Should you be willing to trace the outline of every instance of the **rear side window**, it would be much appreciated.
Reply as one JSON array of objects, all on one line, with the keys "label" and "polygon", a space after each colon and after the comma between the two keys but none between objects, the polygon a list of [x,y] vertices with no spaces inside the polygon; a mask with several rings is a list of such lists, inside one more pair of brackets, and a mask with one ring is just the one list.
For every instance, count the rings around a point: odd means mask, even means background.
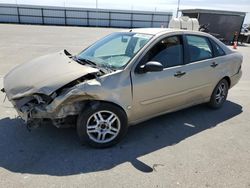
[{"label": "rear side window", "polygon": [[214,40],[210,39],[211,43],[213,47],[214,55],[216,57],[225,55],[225,52],[223,50]]},{"label": "rear side window", "polygon": [[206,37],[191,35],[187,35],[186,37],[188,45],[188,49],[190,60],[190,62],[193,62],[208,59],[213,57],[211,46],[207,38]]}]

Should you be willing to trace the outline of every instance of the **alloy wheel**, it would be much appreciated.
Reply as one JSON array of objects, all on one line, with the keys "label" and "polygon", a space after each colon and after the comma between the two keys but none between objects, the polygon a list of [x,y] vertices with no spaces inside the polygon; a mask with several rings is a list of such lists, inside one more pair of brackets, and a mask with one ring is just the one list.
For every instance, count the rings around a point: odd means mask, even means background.
[{"label": "alloy wheel", "polygon": [[96,112],[88,118],[87,125],[87,133],[90,139],[98,143],[106,143],[111,141],[116,138],[119,133],[121,127],[121,123],[117,115],[114,113],[110,111],[100,111]]},{"label": "alloy wheel", "polygon": [[224,100],[226,95],[226,89],[227,91],[226,86],[223,82],[218,86],[216,93],[215,100],[217,104],[219,104]]}]

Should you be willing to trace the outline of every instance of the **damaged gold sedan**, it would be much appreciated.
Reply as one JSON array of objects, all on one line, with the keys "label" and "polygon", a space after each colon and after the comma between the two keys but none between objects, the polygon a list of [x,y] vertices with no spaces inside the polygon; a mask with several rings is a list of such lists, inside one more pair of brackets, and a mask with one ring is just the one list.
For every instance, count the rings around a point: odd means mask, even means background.
[{"label": "damaged gold sedan", "polygon": [[95,43],[77,55],[72,55],[66,50],[38,58],[28,63],[17,66],[4,77],[4,87],[2,91],[6,93],[7,97],[12,103],[20,116],[30,128],[38,126],[48,119],[58,128],[71,126],[75,126],[81,141],[95,147],[108,147],[117,143],[125,134],[129,125],[135,124],[165,113],[171,112],[202,103],[207,103],[214,108],[220,108],[226,99],[228,90],[238,82],[241,76],[241,70],[242,56],[238,53],[231,50],[209,34],[198,32],[157,28],[150,29],[134,29],[111,34]]}]

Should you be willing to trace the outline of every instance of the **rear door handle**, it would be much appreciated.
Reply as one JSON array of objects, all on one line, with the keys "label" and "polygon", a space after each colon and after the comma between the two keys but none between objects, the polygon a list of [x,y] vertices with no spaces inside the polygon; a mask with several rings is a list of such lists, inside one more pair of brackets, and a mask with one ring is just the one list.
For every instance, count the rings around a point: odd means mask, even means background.
[{"label": "rear door handle", "polygon": [[214,68],[218,65],[217,63],[213,62],[210,66]]},{"label": "rear door handle", "polygon": [[173,75],[176,77],[181,77],[186,74],[186,72],[178,71]]}]

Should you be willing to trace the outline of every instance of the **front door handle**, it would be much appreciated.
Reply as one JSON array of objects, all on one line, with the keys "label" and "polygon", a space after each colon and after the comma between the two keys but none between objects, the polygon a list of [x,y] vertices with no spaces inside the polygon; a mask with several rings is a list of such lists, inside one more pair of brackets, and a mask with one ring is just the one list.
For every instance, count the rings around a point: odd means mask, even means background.
[{"label": "front door handle", "polygon": [[176,77],[181,77],[187,73],[182,71],[178,71],[173,75]]},{"label": "front door handle", "polygon": [[217,63],[213,62],[210,66],[214,68],[218,65]]}]

